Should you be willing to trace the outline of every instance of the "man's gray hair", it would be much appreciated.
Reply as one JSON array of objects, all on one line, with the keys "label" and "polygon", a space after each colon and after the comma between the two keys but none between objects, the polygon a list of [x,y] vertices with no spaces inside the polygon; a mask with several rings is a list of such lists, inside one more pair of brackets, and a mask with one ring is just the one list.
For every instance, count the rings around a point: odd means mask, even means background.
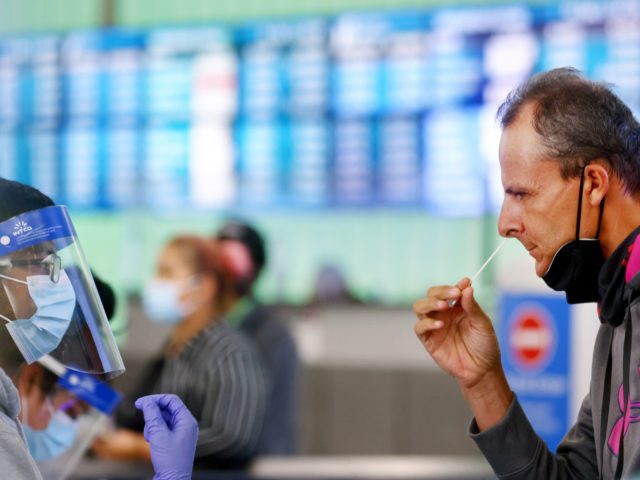
[{"label": "man's gray hair", "polygon": [[609,85],[588,80],[576,69],[566,67],[556,69],[533,76],[510,93],[498,110],[497,115],[503,129],[513,123],[524,106],[530,104],[534,106],[533,127],[543,140],[546,156],[560,162],[563,178],[579,176],[584,166],[593,160],[602,159],[609,163],[614,174],[621,179],[627,191],[634,195],[640,194],[640,126],[630,110],[610,89]]}]

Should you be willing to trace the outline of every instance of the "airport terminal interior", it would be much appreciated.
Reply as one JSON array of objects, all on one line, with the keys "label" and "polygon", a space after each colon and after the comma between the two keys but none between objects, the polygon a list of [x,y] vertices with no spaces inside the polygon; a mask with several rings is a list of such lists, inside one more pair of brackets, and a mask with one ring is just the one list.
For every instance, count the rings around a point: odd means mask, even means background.
[{"label": "airport terminal interior", "polygon": [[[504,195],[498,153],[501,130],[495,114],[509,92],[533,74],[570,65],[592,80],[605,81],[636,114],[640,113],[640,2],[628,0],[213,0],[0,0],[0,177],[31,185],[68,209],[89,267],[113,292],[110,325],[127,371],[107,384],[125,401],[138,392],[156,392],[158,372],[148,368],[161,356],[166,363],[192,340],[180,343],[184,320],[160,314],[155,319],[148,286],[188,256],[194,269],[181,292],[188,297],[200,287],[202,252],[194,237],[205,243],[245,297],[215,314],[249,345],[265,372],[266,390],[278,382],[268,360],[234,319],[245,305],[263,305],[282,327],[269,342],[288,341],[292,399],[267,401],[267,411],[290,416],[290,446],[281,450],[259,451],[237,469],[221,461],[194,470],[193,478],[400,479],[487,479],[496,477],[468,433],[472,415],[455,381],[438,367],[415,336],[413,304],[433,285],[452,285],[479,272],[473,281],[476,299],[491,318],[499,340],[505,373],[538,434],[554,449],[571,426],[589,385],[591,349],[599,323],[595,305],[572,306],[535,276],[532,258],[516,240],[502,241],[496,225]],[[115,405],[110,411],[96,410],[64,455],[64,468],[42,469],[44,479],[151,479],[152,464],[129,453]],[[224,230],[234,222],[256,231],[259,245],[223,254]],[[181,313],[187,318],[202,306],[197,300],[183,302]],[[256,266],[255,249],[262,250],[262,266]],[[282,346],[265,356],[284,354]]]}]

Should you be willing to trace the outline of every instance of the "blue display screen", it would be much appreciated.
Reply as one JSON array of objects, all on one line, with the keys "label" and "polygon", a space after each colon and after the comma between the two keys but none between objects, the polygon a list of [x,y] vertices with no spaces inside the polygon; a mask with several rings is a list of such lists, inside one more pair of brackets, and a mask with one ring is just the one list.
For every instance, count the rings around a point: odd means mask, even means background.
[{"label": "blue display screen", "polygon": [[494,112],[509,91],[534,72],[571,64],[594,79],[614,82],[616,91],[636,113],[640,110],[640,22],[627,12],[626,2],[587,2],[560,2],[551,6],[514,5],[355,13],[331,17],[258,22],[235,26],[218,25],[130,29],[83,30],[64,34],[0,37],[0,175],[35,185],[58,201],[83,209],[156,209],[410,207],[445,216],[475,216],[498,211],[502,198],[497,152],[499,134]]}]

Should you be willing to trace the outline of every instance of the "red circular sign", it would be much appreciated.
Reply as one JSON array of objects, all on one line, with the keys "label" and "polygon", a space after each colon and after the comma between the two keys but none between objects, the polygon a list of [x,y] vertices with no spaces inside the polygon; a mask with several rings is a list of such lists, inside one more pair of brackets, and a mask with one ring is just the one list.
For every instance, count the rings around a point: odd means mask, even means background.
[{"label": "red circular sign", "polygon": [[516,313],[511,323],[509,331],[509,345],[512,353],[512,357],[516,362],[520,366],[527,369],[537,369],[542,367],[546,364],[550,357],[554,346],[554,333],[550,322],[544,311],[537,309],[527,309]]}]

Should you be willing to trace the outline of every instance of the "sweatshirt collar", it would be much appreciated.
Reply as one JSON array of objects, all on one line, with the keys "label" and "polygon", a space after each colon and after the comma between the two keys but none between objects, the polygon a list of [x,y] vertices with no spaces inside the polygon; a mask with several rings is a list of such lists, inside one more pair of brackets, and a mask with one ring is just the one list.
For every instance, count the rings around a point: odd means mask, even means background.
[{"label": "sweatshirt collar", "polygon": [[616,249],[606,261],[599,274],[598,283],[601,300],[598,304],[598,313],[602,323],[607,323],[615,327],[623,323],[628,291],[626,286],[640,270],[640,227],[637,227]]}]

